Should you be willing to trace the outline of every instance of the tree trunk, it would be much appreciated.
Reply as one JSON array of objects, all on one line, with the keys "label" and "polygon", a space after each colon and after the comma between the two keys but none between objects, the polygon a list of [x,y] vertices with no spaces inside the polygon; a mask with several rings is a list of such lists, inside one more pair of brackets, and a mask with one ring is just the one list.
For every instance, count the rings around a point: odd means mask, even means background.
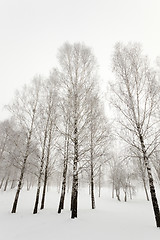
[{"label": "tree trunk", "polygon": [[39,198],[40,194],[41,183],[43,171],[44,160],[44,156],[41,160],[40,172],[39,173],[38,182],[36,195],[36,199],[34,207],[33,214],[36,214],[38,211]]},{"label": "tree trunk", "polygon": [[71,182],[70,177],[71,179],[70,172],[67,177],[66,184],[67,182],[66,186],[67,184],[67,193],[69,193],[71,184]]},{"label": "tree trunk", "polygon": [[61,210],[64,209],[64,202],[66,190],[67,173],[68,163],[68,158],[69,142],[69,137],[67,137],[69,136],[65,137],[65,150],[66,152],[64,157],[64,161],[63,176],[62,184],[61,195],[59,204],[58,213],[61,213]]},{"label": "tree trunk", "polygon": [[71,217],[72,219],[77,218],[77,209],[78,193],[78,174],[77,172],[74,176],[73,174],[73,180],[72,191],[71,206]]},{"label": "tree trunk", "polygon": [[20,178],[19,180],[17,189],[13,205],[11,213],[16,213],[17,206],[20,192],[22,187],[23,178],[25,171],[26,163],[28,156],[29,145],[30,139],[29,140],[27,150],[27,152],[24,158],[23,165],[21,171]]},{"label": "tree trunk", "polygon": [[48,167],[46,162],[45,174],[44,179],[44,183],[42,196],[41,207],[40,208],[41,210],[44,209],[45,198],[46,192],[47,183],[48,177]]},{"label": "tree trunk", "polygon": [[116,196],[119,202],[120,200],[121,202],[120,197],[120,190],[118,189],[116,189]]},{"label": "tree trunk", "polygon": [[0,188],[1,189],[2,188],[5,177],[3,177],[1,181]]},{"label": "tree trunk", "polygon": [[38,185],[36,195],[36,199],[34,207],[33,214],[37,214],[38,210],[39,199],[40,193],[40,182],[38,182]]},{"label": "tree trunk", "polygon": [[37,214],[38,210],[39,199],[40,195],[41,182],[43,173],[44,162],[45,158],[44,160],[45,155],[45,151],[47,136],[48,125],[49,121],[49,117],[48,117],[45,130],[44,134],[44,138],[43,142],[42,151],[41,162],[39,174],[38,179],[38,183],[37,187],[36,198],[34,207],[33,214]]},{"label": "tree trunk", "polygon": [[26,151],[24,156],[23,163],[21,170],[20,176],[17,189],[13,205],[11,213],[16,213],[17,205],[19,197],[20,192],[22,187],[23,179],[25,171],[26,166],[26,162],[29,155],[30,142],[31,142],[33,127],[35,116],[36,110],[36,106],[38,105],[36,105],[33,111],[32,122],[31,120],[31,125],[27,141]]},{"label": "tree trunk", "polygon": [[47,181],[48,177],[46,171],[45,172],[44,182],[42,196],[41,207],[40,208],[41,210],[44,209],[44,204],[46,195]]},{"label": "tree trunk", "polygon": [[99,171],[99,175],[98,180],[99,178],[98,182],[99,194],[100,195],[98,195],[100,199],[101,195],[101,166],[100,164]]},{"label": "tree trunk", "polygon": [[37,187],[36,198],[34,207],[33,214],[37,214],[38,210],[39,199],[40,195],[41,181],[42,176],[43,172],[44,160],[44,155],[43,158],[41,160],[40,173],[39,171],[38,183]]},{"label": "tree trunk", "polygon": [[129,196],[132,201],[132,187],[130,179],[130,176],[128,176],[128,184]]},{"label": "tree trunk", "polygon": [[58,213],[61,213],[61,210],[64,209],[64,202],[66,190],[66,182],[67,168],[67,164],[69,163],[65,164],[63,172],[63,179],[62,184],[61,195],[59,204]]},{"label": "tree trunk", "polygon": [[125,190],[124,195],[125,193],[124,201],[127,202],[127,192]]},{"label": "tree trunk", "polygon": [[29,179],[27,179],[27,191],[29,191],[31,186],[31,180]]},{"label": "tree trunk", "polygon": [[147,201],[149,201],[149,197],[148,193],[145,179],[141,179],[143,180],[143,184],[146,196]]},{"label": "tree trunk", "polygon": [[94,190],[94,186],[93,175],[91,178],[91,197],[92,209],[95,209],[95,201]]},{"label": "tree trunk", "polygon": [[90,196],[91,192],[91,187],[89,182],[88,189],[88,193]]},{"label": "tree trunk", "polygon": [[46,192],[48,177],[48,168],[50,156],[50,151],[52,136],[52,120],[51,123],[49,134],[49,137],[47,151],[47,157],[45,170],[44,183],[42,196],[41,207],[40,209],[42,209],[40,210],[44,209],[44,205],[45,201]]},{"label": "tree trunk", "polygon": [[5,192],[7,189],[7,188],[9,180],[9,176],[8,176],[5,183],[4,190]]},{"label": "tree trunk", "polygon": [[147,171],[149,183],[150,191],[152,202],[155,218],[156,222],[156,226],[159,227],[160,227],[160,214],[158,202],[156,195],[153,179],[152,173],[151,170],[149,163],[148,157],[146,155],[146,151],[143,138],[141,134],[139,133],[141,145],[143,154],[143,158]]},{"label": "tree trunk", "polygon": [[113,179],[112,186],[112,198],[114,198],[114,192],[115,186],[114,185],[114,181]]},{"label": "tree trunk", "polygon": [[78,145],[77,128],[77,121],[75,118],[74,136],[75,134],[74,141],[74,153],[73,170],[73,180],[72,189],[71,206],[71,217],[72,219],[77,218],[77,209],[78,193]]},{"label": "tree trunk", "polygon": [[15,180],[13,178],[11,185],[11,189],[15,188]]},{"label": "tree trunk", "polygon": [[141,157],[139,157],[140,167],[141,175],[144,189],[147,201],[149,201],[149,197],[147,189],[146,178],[146,167],[144,165],[144,160],[142,163]]},{"label": "tree trunk", "polygon": [[[90,153],[90,184],[91,190],[90,188],[91,192],[91,205],[92,209],[95,209],[95,203],[94,188],[94,173],[93,158],[93,123],[91,118],[91,122],[90,137],[90,148],[91,146]],[[92,113],[92,105],[91,107],[91,115]]]},{"label": "tree trunk", "polygon": [[62,187],[60,200],[59,204],[58,213],[61,213],[61,210],[64,209],[64,201],[65,197],[66,185],[66,180],[67,179],[63,178]]},{"label": "tree trunk", "polygon": [[160,227],[160,214],[159,210],[158,201],[156,195],[154,184],[152,175],[151,170],[150,166],[149,168],[148,160],[146,160],[147,171],[148,173],[149,183],[151,196],[153,208],[154,210],[155,218],[157,227]]},{"label": "tree trunk", "polygon": [[90,180],[91,194],[91,203],[92,209],[95,209],[95,203],[94,188],[94,178],[93,173],[94,175],[93,170],[93,166],[92,153],[91,154],[91,174],[90,172],[91,176]]},{"label": "tree trunk", "polygon": [[132,189],[130,184],[129,186],[129,194],[131,201],[132,199]]}]

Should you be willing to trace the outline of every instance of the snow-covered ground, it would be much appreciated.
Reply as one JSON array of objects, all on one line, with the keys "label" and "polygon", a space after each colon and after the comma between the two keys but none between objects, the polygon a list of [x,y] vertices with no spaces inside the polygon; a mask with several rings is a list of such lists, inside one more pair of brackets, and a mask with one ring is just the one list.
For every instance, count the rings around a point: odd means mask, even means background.
[{"label": "snow-covered ground", "polygon": [[155,222],[153,213],[151,203],[146,201],[143,192],[139,192],[132,201],[130,199],[127,203],[123,202],[119,202],[115,199],[111,199],[110,194],[111,196],[110,190],[106,189],[103,190],[101,198],[96,197],[96,209],[91,211],[90,202],[90,198],[86,190],[81,191],[79,195],[79,203],[78,218],[74,220],[70,219],[70,213],[69,208],[70,196],[68,193],[66,204],[65,203],[66,209],[62,213],[58,215],[57,212],[59,197],[55,189],[50,189],[47,194],[46,204],[46,208],[35,215],[32,214],[35,196],[35,188],[28,192],[24,189],[21,193],[18,208],[16,214],[11,214],[10,212],[14,198],[15,190],[4,192],[0,191],[0,240],[74,240],[98,240],[160,240],[160,229],[155,228]]}]

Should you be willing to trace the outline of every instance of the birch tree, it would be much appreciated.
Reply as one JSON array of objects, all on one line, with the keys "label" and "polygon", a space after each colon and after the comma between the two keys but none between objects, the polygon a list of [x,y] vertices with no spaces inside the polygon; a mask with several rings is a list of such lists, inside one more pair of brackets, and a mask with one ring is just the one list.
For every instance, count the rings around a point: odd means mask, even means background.
[{"label": "birch tree", "polygon": [[[69,115],[67,110],[66,114],[63,114],[63,118],[65,126],[65,130],[63,135],[64,141],[63,156],[63,172],[62,179],[61,194],[59,203],[58,212],[59,213],[61,213],[61,210],[64,209],[64,203],[66,192],[67,177],[67,173],[69,162],[69,144],[70,140],[69,135],[69,119],[70,121]],[[65,112],[64,105],[63,106],[63,113]]]},{"label": "birch tree", "polygon": [[153,71],[149,66],[147,58],[142,55],[140,46],[137,44],[132,44],[124,45],[119,43],[116,44],[113,56],[113,71],[116,77],[116,83],[112,85],[112,92],[114,97],[113,102],[114,105],[119,112],[119,122],[121,125],[121,130],[120,137],[131,146],[138,150],[140,155],[144,162],[145,166],[147,170],[150,191],[155,218],[157,227],[160,227],[160,215],[158,203],[153,178],[150,161],[151,156],[154,152],[157,146],[156,141],[159,145],[158,137],[159,139],[159,128],[156,128],[157,124],[156,111],[158,95],[158,90],[155,73]]},{"label": "birch tree", "polygon": [[27,160],[31,152],[32,152],[30,148],[31,146],[34,129],[34,125],[37,114],[37,110],[39,101],[39,97],[41,85],[41,79],[40,77],[36,77],[33,81],[31,87],[29,87],[25,86],[21,92],[17,91],[15,99],[13,103],[9,108],[9,109],[12,113],[20,129],[23,129],[26,138],[24,144],[24,149],[22,162],[18,184],[16,193],[13,204],[12,211],[10,212],[14,213],[16,212],[19,196],[21,189],[25,173]]},{"label": "birch tree", "polygon": [[71,208],[71,218],[77,218],[77,211],[78,189],[78,175],[80,159],[80,136],[83,134],[85,127],[87,121],[85,103],[86,105],[86,98],[90,92],[92,88],[92,84],[94,80],[96,63],[95,58],[92,52],[89,48],[82,44],[76,43],[72,45],[66,42],[59,50],[59,54],[58,55],[61,68],[61,84],[63,84],[63,92],[65,97],[68,104],[68,108],[70,109],[71,117],[70,125],[71,127],[71,134],[70,138],[72,142],[73,146],[73,178],[72,185]]},{"label": "birch tree", "polygon": [[[57,78],[57,74],[56,70],[53,70],[50,75],[49,79],[45,82],[44,88],[46,95],[46,111],[49,115],[50,117],[48,127],[48,134],[47,132],[48,138],[46,149],[46,157],[44,173],[44,179],[42,197],[40,210],[44,209],[45,200],[46,192],[47,185],[50,173],[50,169],[52,165],[53,166],[56,160],[54,157],[56,157],[50,154],[53,152],[54,147],[54,140],[56,139],[54,135],[55,135],[55,126],[57,118],[57,104],[58,98],[57,83],[58,85]],[[51,155],[52,157],[53,159],[51,160]]]},{"label": "birch tree", "polygon": [[90,178],[91,196],[91,203],[92,209],[95,209],[95,179],[98,175],[99,189],[99,196],[100,194],[101,182],[102,168],[104,164],[109,156],[108,154],[107,154],[110,141],[110,127],[108,122],[106,116],[104,116],[103,108],[98,95],[96,91],[94,92],[93,92],[88,101],[89,113],[89,118],[88,133],[89,137],[88,141],[89,149],[88,156],[88,168],[90,172],[89,174]]},{"label": "birch tree", "polygon": [[[50,150],[52,138],[52,133],[55,120],[56,112],[57,97],[56,84],[57,75],[56,77],[56,71],[50,75],[50,77],[47,82],[43,82],[43,88],[41,96],[41,103],[39,107],[39,116],[38,116],[36,121],[37,125],[37,131],[40,145],[41,153],[40,160],[40,164],[38,178],[36,196],[36,198],[34,206],[33,214],[36,214],[38,211],[38,207],[40,195],[40,191],[42,183],[42,178],[44,171],[46,152],[47,150],[47,160],[45,170],[45,176],[43,194],[42,198],[41,209],[45,208],[44,207],[45,191],[46,191],[47,177],[48,167],[50,154]],[[47,144],[47,140],[48,142],[48,147]]]}]

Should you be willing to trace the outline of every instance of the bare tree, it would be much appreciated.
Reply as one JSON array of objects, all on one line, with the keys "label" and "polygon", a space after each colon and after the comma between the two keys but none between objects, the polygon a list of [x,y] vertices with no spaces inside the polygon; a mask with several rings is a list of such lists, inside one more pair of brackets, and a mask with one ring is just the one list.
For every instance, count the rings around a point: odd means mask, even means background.
[{"label": "bare tree", "polygon": [[67,43],[60,48],[59,53],[59,60],[61,67],[61,82],[63,85],[63,93],[66,98],[66,102],[69,104],[68,107],[70,110],[70,124],[71,134],[70,138],[72,142],[73,146],[73,179],[72,186],[71,209],[71,218],[77,218],[77,211],[78,189],[78,176],[80,155],[80,137],[84,130],[87,121],[85,104],[86,102],[86,98],[90,92],[92,88],[92,84],[94,80],[95,70],[95,59],[90,49],[84,45],[77,43],[72,45]]},{"label": "bare tree", "polygon": [[45,198],[47,185],[49,176],[50,165],[54,166],[53,165],[55,162],[55,160],[52,160],[52,165],[51,162],[50,158],[51,156],[51,151],[53,147],[52,145],[54,145],[53,140],[56,137],[52,136],[55,134],[55,127],[57,115],[57,103],[58,99],[57,86],[57,72],[55,71],[53,71],[50,75],[49,79],[45,83],[44,89],[46,94],[46,111],[49,115],[50,116],[48,128],[48,142],[46,148],[46,158],[44,176],[44,180],[42,198],[41,205],[40,209],[44,209]]},{"label": "bare tree", "polygon": [[[150,158],[157,146],[153,143],[157,142],[159,144],[158,140],[159,134],[159,130],[156,129],[157,120],[156,115],[157,97],[158,91],[155,74],[150,68],[148,63],[147,58],[142,56],[140,46],[136,44],[129,44],[125,47],[123,44],[118,43],[115,47],[113,58],[113,70],[115,73],[117,78],[117,82],[112,86],[112,92],[114,96],[113,102],[115,107],[120,111],[121,117],[119,121],[121,125],[121,135],[120,133],[121,138],[137,150],[142,158],[146,167],[148,176],[149,183],[152,202],[157,227],[160,227],[160,215],[159,208],[154,185],[152,173],[150,165]],[[122,135],[123,131],[126,135]]]},{"label": "bare tree", "polygon": [[41,186],[43,173],[45,162],[47,143],[47,139],[48,141],[47,163],[45,171],[45,179],[44,183],[45,183],[43,194],[43,198],[41,206],[43,209],[44,205],[45,191],[46,190],[47,178],[48,165],[49,161],[50,149],[52,137],[53,126],[56,113],[55,113],[57,97],[57,93],[56,91],[55,84],[57,76],[56,75],[56,70],[50,77],[50,78],[47,82],[47,83],[43,82],[43,86],[41,96],[41,102],[39,108],[39,115],[36,121],[37,127],[37,131],[40,144],[41,152],[40,161],[40,165],[38,179],[36,197],[33,213],[35,215],[38,211],[38,207],[40,194],[40,190]]},{"label": "bare tree", "polygon": [[146,196],[147,201],[149,201],[149,196],[147,188],[147,176],[146,167],[142,158],[140,157],[138,157],[136,162],[137,164],[137,170],[140,177],[143,183],[143,185]]},{"label": "bare tree", "polygon": [[88,168],[90,172],[89,174],[90,178],[91,196],[91,201],[92,209],[95,209],[95,179],[98,175],[99,189],[99,197],[100,195],[101,183],[102,169],[103,165],[107,162],[109,155],[107,154],[110,141],[110,127],[106,117],[104,115],[103,109],[98,94],[95,92],[93,92],[88,101],[89,113],[89,121],[88,130],[89,140],[88,138],[89,151],[87,155],[86,153],[86,158],[88,154]]},{"label": "bare tree", "polygon": [[10,212],[14,213],[16,212],[19,196],[21,189],[25,171],[26,169],[26,163],[29,156],[32,151],[30,150],[34,129],[34,124],[37,112],[37,108],[39,99],[40,87],[40,83],[41,79],[38,77],[37,79],[36,77],[32,83],[33,85],[30,87],[25,86],[22,92],[18,92],[16,93],[16,97],[13,104],[9,106],[9,110],[12,112],[17,123],[21,129],[23,128],[26,135],[24,152],[23,155],[23,162],[21,166],[20,174],[19,178],[18,185],[15,197],[13,204],[12,211]]},{"label": "bare tree", "polygon": [[66,122],[66,129],[64,137],[65,138],[64,141],[64,151],[63,155],[64,159],[63,164],[63,174],[62,179],[63,177],[62,182],[61,193],[59,205],[58,209],[58,213],[61,213],[61,210],[64,209],[64,203],[66,191],[67,175],[68,164],[69,156],[69,130],[68,128],[69,126]]}]

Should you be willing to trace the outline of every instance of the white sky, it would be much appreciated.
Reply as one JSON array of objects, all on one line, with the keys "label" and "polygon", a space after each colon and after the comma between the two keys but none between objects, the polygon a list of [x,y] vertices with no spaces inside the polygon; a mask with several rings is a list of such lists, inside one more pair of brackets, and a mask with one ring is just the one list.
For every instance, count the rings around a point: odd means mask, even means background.
[{"label": "white sky", "polygon": [[118,41],[126,42],[131,41],[136,41],[141,43],[146,54],[153,59],[160,55],[160,0],[0,0],[0,119],[3,119],[6,115],[4,111],[1,111],[3,105],[8,103],[14,95],[15,89],[20,88],[23,84],[28,82],[38,73],[45,75],[49,73],[50,69],[56,65],[56,57],[58,48],[66,41],[72,42],[83,42],[90,47],[92,47],[97,58],[100,68],[99,72],[104,82],[110,79],[110,74],[111,56],[114,44]]}]

